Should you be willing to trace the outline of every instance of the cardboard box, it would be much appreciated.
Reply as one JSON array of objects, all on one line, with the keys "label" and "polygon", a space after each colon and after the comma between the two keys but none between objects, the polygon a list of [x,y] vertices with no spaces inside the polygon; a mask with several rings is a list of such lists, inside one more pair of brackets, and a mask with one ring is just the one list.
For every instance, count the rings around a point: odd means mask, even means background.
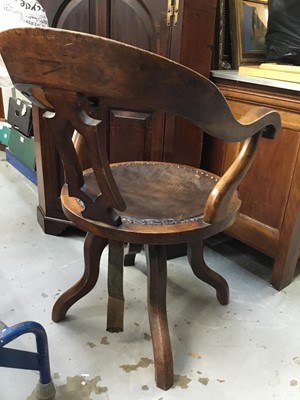
[{"label": "cardboard box", "polygon": [[32,170],[35,170],[35,161],[34,140],[34,136],[27,137],[18,131],[11,127],[11,132],[8,145],[10,152],[14,154],[16,158],[29,168]]},{"label": "cardboard box", "polygon": [[9,99],[9,103],[7,121],[14,128],[20,132],[24,135],[28,137],[33,135],[32,116],[32,106],[28,103],[23,100],[17,99],[10,97]]}]

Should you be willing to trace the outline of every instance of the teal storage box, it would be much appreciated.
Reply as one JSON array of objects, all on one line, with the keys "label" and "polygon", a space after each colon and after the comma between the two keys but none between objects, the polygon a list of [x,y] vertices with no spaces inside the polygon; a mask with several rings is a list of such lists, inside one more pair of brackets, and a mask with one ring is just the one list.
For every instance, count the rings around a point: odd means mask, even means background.
[{"label": "teal storage box", "polygon": [[5,125],[0,125],[0,141],[3,145],[8,146],[9,141],[10,137],[11,131],[10,127]]},{"label": "teal storage box", "polygon": [[20,161],[25,165],[32,170],[35,170],[35,161],[34,140],[34,136],[28,137],[23,135],[19,132],[13,128],[11,128],[11,131],[8,146],[11,153]]}]

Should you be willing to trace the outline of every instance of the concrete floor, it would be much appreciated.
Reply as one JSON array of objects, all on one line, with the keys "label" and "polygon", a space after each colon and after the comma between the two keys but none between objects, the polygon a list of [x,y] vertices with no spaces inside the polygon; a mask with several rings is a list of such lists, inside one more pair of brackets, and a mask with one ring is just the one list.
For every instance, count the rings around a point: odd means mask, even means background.
[{"label": "concrete floor", "polygon": [[[168,315],[174,357],[175,385],[167,392],[155,387],[152,349],[146,307],[146,293],[145,260],[143,254],[137,257],[137,267],[125,267],[125,292],[126,298],[125,331],[118,334],[106,333],[106,253],[102,259],[100,281],[92,292],[71,308],[66,321],[57,324],[51,321],[52,305],[59,294],[75,282],[82,273],[83,260],[82,253],[83,236],[73,232],[61,237],[46,236],[36,222],[37,188],[6,163],[3,151],[0,155],[0,191],[1,197],[0,254],[1,258],[0,279],[1,319],[10,325],[26,320],[36,320],[44,326],[48,334],[52,374],[57,390],[57,400],[120,399],[139,400],[199,399],[207,400],[300,399],[300,275],[283,292],[278,292],[269,285],[272,260],[234,240],[208,244],[205,249],[206,262],[227,279],[231,290],[231,300],[229,306],[219,306],[213,289],[194,277],[184,257],[169,261],[168,280]],[[38,377],[37,372],[1,368],[0,382],[0,400],[33,400]],[[34,351],[34,336],[26,335],[13,343],[13,347]]]}]

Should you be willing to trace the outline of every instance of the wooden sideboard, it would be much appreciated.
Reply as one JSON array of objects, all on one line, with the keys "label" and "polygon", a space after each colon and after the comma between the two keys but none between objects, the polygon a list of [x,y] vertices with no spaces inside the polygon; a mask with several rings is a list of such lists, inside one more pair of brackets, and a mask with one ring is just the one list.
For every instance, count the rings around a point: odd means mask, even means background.
[{"label": "wooden sideboard", "polygon": [[[215,72],[213,79],[228,101],[234,114],[239,117],[245,113],[253,106],[265,106],[275,109],[280,113],[282,120],[282,128],[278,137],[273,141],[262,140],[256,157],[252,166],[239,189],[240,194],[243,202],[240,216],[235,224],[228,230],[229,234],[243,242],[270,256],[274,259],[271,282],[276,289],[281,290],[292,281],[300,251],[300,99],[299,95],[300,85],[276,82],[277,87],[266,85],[271,84],[271,80],[251,79],[256,83],[249,83],[241,81],[241,77],[233,77],[229,79],[219,78],[224,74]],[[205,158],[201,161],[207,169],[221,175],[232,163],[239,151],[240,145],[235,143],[225,144],[217,140],[205,138],[204,142]]]}]

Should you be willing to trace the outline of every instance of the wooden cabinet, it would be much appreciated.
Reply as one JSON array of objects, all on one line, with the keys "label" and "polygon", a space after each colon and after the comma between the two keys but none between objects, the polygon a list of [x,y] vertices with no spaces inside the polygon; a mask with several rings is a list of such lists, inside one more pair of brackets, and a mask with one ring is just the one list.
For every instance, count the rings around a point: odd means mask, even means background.
[{"label": "wooden cabinet", "polygon": [[[127,43],[159,54],[180,62],[208,76],[210,71],[213,36],[215,22],[216,0],[91,0],[39,0],[46,10],[50,25],[61,28],[93,33]],[[199,167],[201,158],[202,140],[202,131],[185,120],[168,115],[162,112],[155,113],[147,108],[141,109],[132,104],[117,104],[106,99],[101,99],[96,116],[103,121],[101,127],[104,133],[108,135],[108,152],[111,162],[130,160],[151,160],[174,161]],[[63,222],[65,218],[60,208],[59,197],[61,170],[58,158],[49,160],[48,148],[53,145],[37,109],[34,109],[34,118],[39,194],[38,219],[46,233],[59,234],[65,227]]]},{"label": "wooden cabinet", "polygon": [[[228,101],[234,114],[239,117],[249,110],[253,106],[265,106],[275,109],[280,113],[282,120],[282,128],[278,137],[273,141],[262,139],[259,149],[253,164],[239,189],[242,200],[241,214],[236,223],[229,229],[228,233],[245,243],[274,258],[274,264],[272,274],[272,285],[279,290],[289,284],[293,278],[295,269],[300,252],[300,100],[297,92],[283,89],[227,80],[216,79],[216,82]],[[241,144],[225,144],[215,140],[209,140],[205,139],[204,147],[208,158],[201,160],[205,167],[214,172],[221,174],[231,165],[238,153]]]}]

